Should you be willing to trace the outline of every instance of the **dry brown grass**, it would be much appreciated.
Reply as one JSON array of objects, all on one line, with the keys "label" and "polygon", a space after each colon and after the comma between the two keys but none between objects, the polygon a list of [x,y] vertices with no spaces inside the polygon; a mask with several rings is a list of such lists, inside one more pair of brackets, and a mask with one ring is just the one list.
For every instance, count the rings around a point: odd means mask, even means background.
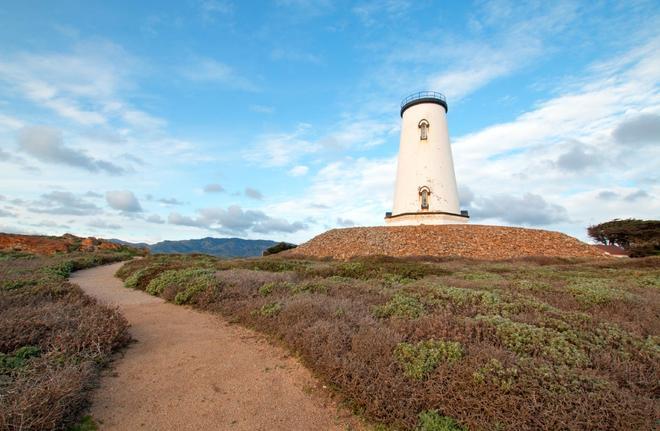
[{"label": "dry brown grass", "polygon": [[100,305],[86,295],[76,286],[66,281],[70,271],[128,258],[126,254],[106,252],[90,254],[66,254],[47,257],[18,253],[3,253],[0,257],[0,430],[48,430],[63,429],[75,422],[86,403],[100,366],[108,361],[110,354],[128,341],[127,322],[116,310]]}]

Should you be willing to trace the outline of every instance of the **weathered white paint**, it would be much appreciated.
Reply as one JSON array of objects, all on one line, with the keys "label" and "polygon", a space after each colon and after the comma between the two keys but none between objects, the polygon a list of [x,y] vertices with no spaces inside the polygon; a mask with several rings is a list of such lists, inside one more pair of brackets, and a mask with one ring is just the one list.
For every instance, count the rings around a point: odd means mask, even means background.
[{"label": "weathered white paint", "polygon": [[[388,225],[446,224],[451,223],[466,223],[468,218],[459,216],[460,212],[457,188],[447,126],[446,112],[443,106],[435,103],[425,102],[408,107],[402,115],[400,142],[392,217],[385,219]],[[423,186],[430,188],[429,209],[422,209],[420,190]],[[427,139],[422,141],[419,125],[423,119],[429,122]],[[443,212],[457,215],[431,214],[435,212]],[[411,214],[407,215],[396,216],[401,214]]]},{"label": "weathered white paint", "polygon": [[392,226],[423,225],[455,224],[462,224],[467,223],[467,218],[444,214],[435,214],[420,212],[419,213],[402,215],[397,217],[390,218],[386,218],[386,224]]}]

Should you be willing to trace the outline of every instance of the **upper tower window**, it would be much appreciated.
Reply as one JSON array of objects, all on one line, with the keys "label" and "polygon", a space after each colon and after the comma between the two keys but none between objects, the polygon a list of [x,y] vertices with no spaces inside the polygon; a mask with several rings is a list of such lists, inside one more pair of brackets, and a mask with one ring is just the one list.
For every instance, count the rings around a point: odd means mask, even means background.
[{"label": "upper tower window", "polygon": [[423,119],[419,122],[418,126],[420,129],[420,139],[423,140],[427,140],[428,138],[428,133],[429,123],[427,120]]}]

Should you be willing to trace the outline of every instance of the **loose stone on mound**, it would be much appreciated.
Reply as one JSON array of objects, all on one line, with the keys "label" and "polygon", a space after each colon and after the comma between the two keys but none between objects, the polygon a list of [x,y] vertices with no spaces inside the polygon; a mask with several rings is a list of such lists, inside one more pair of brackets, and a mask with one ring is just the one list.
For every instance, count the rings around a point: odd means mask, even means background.
[{"label": "loose stone on mound", "polygon": [[596,248],[563,233],[543,230],[512,227],[477,225],[422,225],[416,226],[360,227],[329,230],[294,249],[283,253],[289,256],[328,257],[339,259],[347,259],[358,256],[381,255],[398,257],[411,256],[452,256],[485,259],[504,259],[531,256],[566,257],[604,257],[603,253]]}]

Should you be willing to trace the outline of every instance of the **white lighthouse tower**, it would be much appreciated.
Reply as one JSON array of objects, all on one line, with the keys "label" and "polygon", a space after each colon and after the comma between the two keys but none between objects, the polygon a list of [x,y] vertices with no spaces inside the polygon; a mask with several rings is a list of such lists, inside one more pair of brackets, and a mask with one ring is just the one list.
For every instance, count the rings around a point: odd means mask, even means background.
[{"label": "white lighthouse tower", "polygon": [[449,107],[443,94],[427,91],[413,94],[401,102],[401,130],[397,172],[392,212],[386,213],[386,224],[395,226],[406,225],[467,223],[469,217],[466,211],[460,209],[452,156],[449,140],[446,116]]}]

